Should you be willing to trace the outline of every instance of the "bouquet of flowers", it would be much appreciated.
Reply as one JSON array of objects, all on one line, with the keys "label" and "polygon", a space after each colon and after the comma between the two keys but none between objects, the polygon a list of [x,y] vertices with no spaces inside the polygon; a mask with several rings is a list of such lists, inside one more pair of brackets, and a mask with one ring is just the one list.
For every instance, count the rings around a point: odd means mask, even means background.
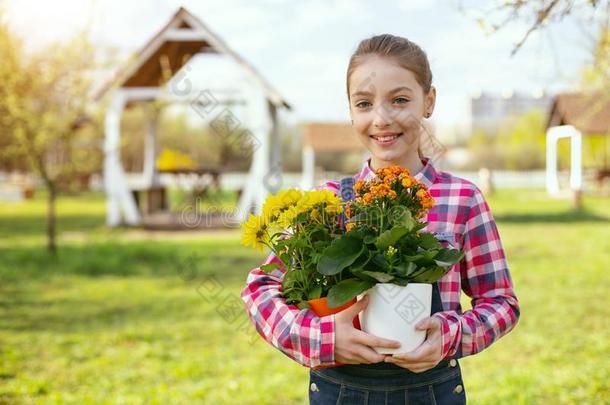
[{"label": "bouquet of flowers", "polygon": [[[302,308],[309,307],[308,301],[327,296],[330,288],[340,280],[341,274],[325,275],[317,272],[317,265],[324,250],[343,233],[339,214],[343,213],[343,207],[339,198],[332,192],[327,190],[306,192],[296,189],[289,189],[268,197],[263,205],[261,215],[256,216],[251,214],[249,218],[242,226],[243,231],[242,244],[263,250],[264,246],[268,246],[282,263],[286,271],[282,284],[282,292],[288,304],[295,304]],[[278,262],[260,266],[264,271],[269,272],[277,268]]]},{"label": "bouquet of flowers", "polygon": [[428,210],[434,206],[434,200],[424,184],[409,175],[408,169],[396,166],[376,170],[376,177],[369,181],[357,181],[355,185],[356,199],[346,204],[345,213],[347,218],[346,232],[332,241],[329,247],[324,250],[317,264],[318,272],[326,276],[341,275],[340,279],[328,291],[328,306],[333,307],[340,306],[379,283],[390,283],[404,287],[409,283],[433,283],[443,276],[452,266],[463,258],[464,254],[460,250],[444,248],[432,233],[422,231],[428,223],[418,221],[426,216]]},{"label": "bouquet of flowers", "polygon": [[[428,225],[419,221],[433,205],[434,201],[424,184],[410,176],[407,169],[395,166],[376,170],[377,177],[367,182],[359,181],[355,184],[356,199],[344,204],[329,190],[304,192],[297,189],[290,189],[268,197],[259,216],[251,215],[243,225],[242,244],[258,248],[269,247],[283,264],[286,271],[282,284],[283,294],[289,304],[295,304],[302,308],[310,308],[309,301],[327,296],[329,308],[343,307],[377,283],[391,283],[402,286],[412,283],[434,283],[464,256],[458,249],[445,249],[433,234],[420,231]],[[265,271],[273,271],[277,266],[277,262],[260,267]]]}]

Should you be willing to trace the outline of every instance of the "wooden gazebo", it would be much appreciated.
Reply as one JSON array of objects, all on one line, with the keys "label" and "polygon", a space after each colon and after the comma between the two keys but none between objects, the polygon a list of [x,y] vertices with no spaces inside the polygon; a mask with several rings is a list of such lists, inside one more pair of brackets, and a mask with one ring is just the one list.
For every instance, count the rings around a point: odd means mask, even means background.
[{"label": "wooden gazebo", "polygon": [[[225,55],[242,69],[249,85],[242,92],[242,101],[247,104],[250,120],[241,127],[231,129],[240,132],[236,136],[244,146],[253,149],[252,163],[245,187],[241,194],[236,221],[242,221],[252,209],[259,210],[267,193],[276,191],[268,180],[270,173],[281,174],[280,143],[278,137],[277,110],[282,107],[290,109],[289,105],[254,68],[228,46],[218,35],[213,33],[200,19],[181,7],[163,28],[146,43],[110,81],[104,85],[96,95],[97,101],[107,96],[109,103],[105,118],[104,169],[104,183],[108,201],[107,224],[111,227],[121,223],[140,224],[142,217],[124,173],[119,154],[121,117],[124,110],[133,102],[152,102],[156,101],[189,103],[195,111],[203,115],[224,110],[216,106],[235,103],[235,95],[228,92],[226,88],[202,89],[194,88],[188,78],[189,70],[188,62],[195,54],[218,54]],[[156,127],[158,109],[151,107],[146,130],[142,187],[152,195],[160,186],[156,163],[157,152]],[[229,128],[235,123],[229,111],[226,117],[222,117],[222,124]]]}]

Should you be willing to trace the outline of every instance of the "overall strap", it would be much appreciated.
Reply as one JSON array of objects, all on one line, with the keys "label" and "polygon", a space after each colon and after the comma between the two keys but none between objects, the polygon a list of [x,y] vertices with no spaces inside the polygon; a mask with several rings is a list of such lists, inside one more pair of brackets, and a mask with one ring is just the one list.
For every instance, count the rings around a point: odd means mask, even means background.
[{"label": "overall strap", "polygon": [[[345,203],[351,201],[355,198],[355,189],[354,191],[355,180],[353,176],[348,176],[350,177],[345,177],[340,180],[340,197],[342,202]],[[346,219],[344,213],[340,213],[340,223],[343,230],[345,230],[345,223]]]},{"label": "overall strap", "polygon": [[355,180],[353,176],[345,177],[340,180],[340,195],[342,202],[347,202],[353,200],[355,197],[354,184],[355,186]]}]

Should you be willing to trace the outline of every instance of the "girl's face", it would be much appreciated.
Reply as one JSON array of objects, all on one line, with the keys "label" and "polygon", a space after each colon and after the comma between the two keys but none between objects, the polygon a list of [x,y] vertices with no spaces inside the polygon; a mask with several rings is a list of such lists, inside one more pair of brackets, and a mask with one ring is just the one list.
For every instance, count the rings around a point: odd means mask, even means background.
[{"label": "girl's face", "polygon": [[431,88],[429,93],[425,94],[412,71],[402,67],[390,59],[371,55],[352,72],[349,83],[350,111],[353,122],[353,127],[362,143],[371,153],[374,160],[399,164],[416,157],[422,125],[421,121],[423,117],[432,113],[435,100],[435,89]]}]

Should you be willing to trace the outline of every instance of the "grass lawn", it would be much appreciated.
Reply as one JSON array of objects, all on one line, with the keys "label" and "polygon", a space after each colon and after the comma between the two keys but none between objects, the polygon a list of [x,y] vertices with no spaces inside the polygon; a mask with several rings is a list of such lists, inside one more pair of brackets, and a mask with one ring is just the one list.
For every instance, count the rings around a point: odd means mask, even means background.
[{"label": "grass lawn", "polygon": [[[59,202],[59,255],[54,259],[44,251],[44,197],[21,204],[0,204],[0,403],[139,404],[199,403],[212,404],[306,404],[308,371],[262,341],[248,323],[239,295],[248,271],[262,261],[262,256],[239,245],[239,230],[202,234],[190,232],[176,234],[104,229],[104,202],[101,194],[87,194],[76,197],[62,197]],[[570,212],[568,201],[548,199],[543,191],[505,190],[488,199],[497,221],[522,309],[521,321],[515,330],[482,353],[461,360],[469,403],[478,404],[591,404],[610,403],[610,361],[610,332],[607,296],[610,277],[610,200],[585,196],[583,213]]]}]

